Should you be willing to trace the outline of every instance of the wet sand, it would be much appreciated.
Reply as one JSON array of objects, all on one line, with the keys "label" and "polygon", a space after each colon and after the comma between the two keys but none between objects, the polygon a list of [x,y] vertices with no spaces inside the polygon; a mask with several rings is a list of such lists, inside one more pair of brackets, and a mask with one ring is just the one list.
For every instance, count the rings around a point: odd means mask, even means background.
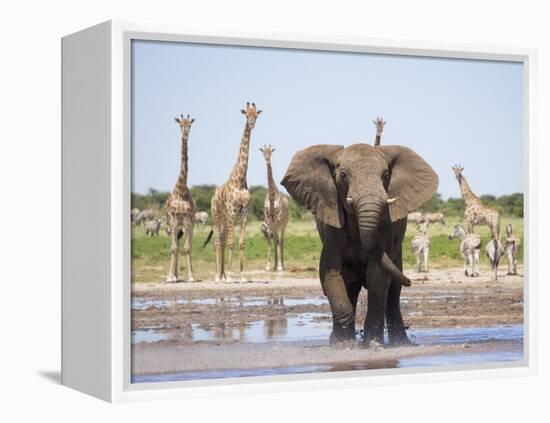
[{"label": "wet sand", "polygon": [[[134,375],[160,374],[190,371],[216,371],[222,369],[278,368],[283,369],[291,366],[324,364],[337,369],[396,367],[396,361],[404,358],[454,353],[466,353],[517,350],[522,348],[517,339],[496,341],[490,337],[485,341],[468,342],[468,333],[457,343],[432,344],[409,347],[364,349],[355,344],[337,347],[328,346],[331,321],[329,304],[322,293],[318,279],[298,278],[291,274],[257,272],[246,275],[254,282],[240,283],[215,283],[211,281],[172,284],[154,283],[140,283],[133,286],[132,328],[133,332],[132,369]],[[405,273],[412,279],[412,286],[403,289],[401,300],[404,319],[413,338],[416,330],[440,328],[452,329],[517,325],[523,323],[523,276],[505,276],[501,269],[498,281],[492,281],[489,269],[483,269],[479,278],[465,277],[460,267],[419,274],[410,269]],[[357,329],[361,330],[366,312],[366,291],[362,290],[358,304]]]}]

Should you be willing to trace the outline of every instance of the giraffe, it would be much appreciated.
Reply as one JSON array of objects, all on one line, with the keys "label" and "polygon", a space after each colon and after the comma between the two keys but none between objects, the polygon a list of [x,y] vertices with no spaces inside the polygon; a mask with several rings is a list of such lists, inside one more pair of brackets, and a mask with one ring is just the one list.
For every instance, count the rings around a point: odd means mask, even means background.
[{"label": "giraffe", "polygon": [[211,202],[212,215],[214,226],[216,257],[216,269],[215,282],[227,280],[225,273],[224,253],[226,241],[228,249],[228,267],[231,268],[234,243],[234,226],[237,220],[241,219],[239,243],[239,267],[240,281],[245,281],[242,274],[245,243],[245,231],[250,199],[250,194],[247,188],[247,174],[250,137],[258,115],[263,112],[257,109],[255,104],[247,102],[246,109],[241,109],[241,113],[246,116],[246,122],[240,145],[239,156],[228,180],[221,186],[217,188]]},{"label": "giraffe", "polygon": [[500,216],[497,210],[491,207],[482,204],[480,200],[471,190],[464,176],[462,175],[463,167],[459,165],[456,165],[452,168],[458,181],[465,204],[465,210],[464,215],[467,225],[469,233],[474,233],[474,225],[480,225],[485,224],[490,228],[493,240],[498,240],[500,236]]},{"label": "giraffe", "polygon": [[169,272],[166,281],[171,283],[178,281],[178,265],[179,243],[181,237],[185,235],[184,254],[187,258],[188,281],[191,282],[195,280],[192,268],[191,249],[194,225],[194,203],[187,186],[188,166],[188,139],[191,126],[195,119],[191,119],[189,114],[184,118],[182,114],[179,118],[175,118],[176,123],[180,126],[182,133],[181,160],[180,167],[180,172],[174,189],[166,201],[166,224],[167,232],[171,237],[171,260]]},{"label": "giraffe", "polygon": [[266,270],[271,271],[272,241],[275,243],[275,266],[277,271],[284,271],[284,234],[288,220],[288,200],[281,194],[277,188],[273,178],[271,162],[271,156],[275,149],[270,146],[265,146],[259,150],[263,153],[267,168],[268,191],[264,203],[264,221],[267,226],[266,230],[268,246],[268,257]]},{"label": "giraffe", "polygon": [[380,146],[381,137],[386,121],[379,117],[378,117],[372,122],[375,124],[376,130],[376,136],[374,145],[376,146]]}]

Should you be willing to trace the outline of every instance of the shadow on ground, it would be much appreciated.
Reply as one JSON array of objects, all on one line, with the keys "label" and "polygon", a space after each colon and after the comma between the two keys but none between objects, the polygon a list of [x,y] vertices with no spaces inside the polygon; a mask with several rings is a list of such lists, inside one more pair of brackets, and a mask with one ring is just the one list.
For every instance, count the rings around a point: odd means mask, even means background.
[{"label": "shadow on ground", "polygon": [[61,384],[61,372],[57,370],[53,371],[39,371],[38,374],[45,379],[46,379],[55,384]]}]

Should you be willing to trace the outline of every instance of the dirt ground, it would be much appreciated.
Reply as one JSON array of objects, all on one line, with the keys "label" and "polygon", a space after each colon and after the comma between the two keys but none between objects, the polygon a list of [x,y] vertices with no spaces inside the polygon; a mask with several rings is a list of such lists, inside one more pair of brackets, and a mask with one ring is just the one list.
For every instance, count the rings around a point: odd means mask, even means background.
[{"label": "dirt ground", "polygon": [[[490,342],[481,344],[430,345],[376,350],[366,350],[351,344],[340,348],[329,347],[326,342],[316,343],[276,342],[277,334],[289,332],[288,323],[293,316],[310,316],[313,323],[328,328],[331,323],[330,308],[317,278],[298,278],[290,273],[283,274],[259,272],[246,274],[250,282],[240,283],[215,283],[211,281],[172,284],[156,283],[137,283],[133,285],[132,331],[157,334],[160,338],[146,341],[134,340],[132,352],[132,367],[134,375],[243,367],[252,368],[328,363],[336,369],[390,367],[397,358],[444,353],[486,351],[504,347]],[[498,281],[493,281],[489,269],[481,269],[481,276],[476,278],[466,277],[460,267],[443,270],[434,269],[427,273],[417,273],[409,268],[405,273],[412,279],[412,287],[403,288],[401,299],[404,320],[410,331],[419,328],[462,328],[520,324],[523,320],[523,268],[518,276],[507,276],[501,270]],[[269,342],[249,342],[243,334],[261,320],[264,328],[271,336]],[[356,326],[358,331],[362,328],[366,311],[366,290],[362,290],[358,304]],[[212,339],[196,339],[197,330],[212,335]],[[303,327],[294,328],[299,337],[309,329],[305,323]]]}]

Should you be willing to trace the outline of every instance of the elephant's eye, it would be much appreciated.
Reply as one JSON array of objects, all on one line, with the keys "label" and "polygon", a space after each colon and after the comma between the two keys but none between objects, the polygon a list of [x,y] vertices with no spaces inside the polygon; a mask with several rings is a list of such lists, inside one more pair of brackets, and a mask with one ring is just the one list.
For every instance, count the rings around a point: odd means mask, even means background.
[{"label": "elephant's eye", "polygon": [[384,181],[388,181],[390,176],[390,174],[388,170],[385,170],[383,173],[382,177]]},{"label": "elephant's eye", "polygon": [[344,181],[346,180],[348,175],[347,175],[346,171],[342,170],[340,173],[340,179]]}]

